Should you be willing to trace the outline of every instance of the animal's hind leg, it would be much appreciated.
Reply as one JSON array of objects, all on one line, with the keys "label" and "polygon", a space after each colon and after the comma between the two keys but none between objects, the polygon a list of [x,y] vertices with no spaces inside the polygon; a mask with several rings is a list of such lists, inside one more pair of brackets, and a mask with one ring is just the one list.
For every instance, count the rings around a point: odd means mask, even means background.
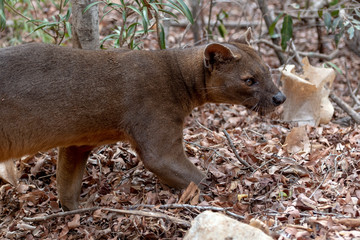
[{"label": "animal's hind leg", "polygon": [[63,147],[59,148],[59,154],[57,168],[57,185],[59,198],[63,209],[67,211],[68,210],[73,210],[78,208],[79,203],[78,203],[81,190],[82,180],[88,156],[93,148],[92,146],[71,146],[69,147]]}]

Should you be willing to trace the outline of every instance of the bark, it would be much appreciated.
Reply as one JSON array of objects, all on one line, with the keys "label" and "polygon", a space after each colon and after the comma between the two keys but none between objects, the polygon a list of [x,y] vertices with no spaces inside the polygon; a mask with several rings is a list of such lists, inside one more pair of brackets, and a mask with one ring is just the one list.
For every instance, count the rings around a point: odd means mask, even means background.
[{"label": "bark", "polygon": [[[266,0],[257,0],[258,4],[261,11],[267,27],[269,29],[273,21],[273,20],[269,13],[269,9],[268,11]],[[279,60],[281,65],[283,65],[286,61],[285,57],[284,56],[281,51],[275,50],[275,52]],[[279,40],[278,38],[276,39],[273,38],[271,39],[274,44],[279,45]],[[275,29],[275,32],[278,33],[278,31],[279,30]]]},{"label": "bark", "polygon": [[72,0],[72,11],[73,25],[72,29],[73,35],[73,47],[77,48],[88,49],[97,49],[99,46],[99,24],[98,9],[98,5],[93,6],[84,13],[83,12],[86,7],[93,2],[96,2],[93,0]]}]

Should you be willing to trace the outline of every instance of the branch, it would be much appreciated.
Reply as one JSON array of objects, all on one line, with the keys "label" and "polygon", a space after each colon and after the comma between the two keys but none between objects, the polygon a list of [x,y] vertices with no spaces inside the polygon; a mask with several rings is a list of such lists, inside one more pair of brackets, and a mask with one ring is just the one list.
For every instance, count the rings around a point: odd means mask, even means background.
[{"label": "branch", "polygon": [[360,102],[358,98],[355,95],[352,89],[350,81],[348,77],[348,68],[346,62],[345,63],[345,77],[349,91],[351,97],[354,101],[356,105],[360,106]]},{"label": "branch", "polygon": [[329,96],[333,101],[349,115],[357,124],[360,124],[360,115],[354,110],[346,103],[341,99],[334,94],[332,92]]},{"label": "branch", "polygon": [[[339,54],[339,50],[337,49],[328,55],[314,52],[306,52],[298,51],[297,53],[302,56],[305,57],[315,57],[329,61],[335,58]],[[255,44],[259,43],[263,43],[276,50],[281,51],[282,51],[282,48],[279,46],[274,44],[269,41],[262,39],[258,39],[260,40],[255,40],[250,42]]]},{"label": "branch", "polygon": [[191,226],[190,222],[179,218],[167,215],[162,213],[154,212],[139,210],[127,210],[119,209],[105,208],[101,208],[101,210],[113,212],[123,214],[138,215],[148,217],[161,218],[175,222],[175,223],[186,227],[190,227]]},{"label": "branch", "polygon": [[[254,27],[259,25],[259,23],[257,22],[241,22],[241,23],[233,21],[229,21],[231,22],[224,22],[224,26],[227,28],[237,28],[246,29],[249,27]],[[189,22],[182,21],[178,22],[174,21],[170,21],[170,26],[175,27],[185,28],[186,27],[189,25]],[[211,27],[214,27],[216,23],[215,21],[211,21],[210,24]]]},{"label": "branch", "polygon": [[[267,27],[269,29],[270,27],[273,22],[273,20],[269,14],[269,11],[266,3],[265,0],[257,0],[259,7],[261,11]],[[275,52],[280,62],[280,65],[282,65],[286,63],[286,60],[282,52],[282,50],[275,50]],[[279,38],[272,38],[272,40],[274,44],[278,44],[278,42]],[[278,31],[275,27],[275,33],[278,33]]]},{"label": "branch", "polygon": [[155,208],[162,209],[177,208],[190,209],[205,210],[220,211],[239,219],[243,220],[245,218],[228,210],[233,208],[229,207],[227,208],[212,206],[199,206],[187,204],[175,204],[155,205],[139,204],[137,205],[127,206],[128,209],[117,209],[96,207],[80,209],[48,215],[37,217],[24,217],[22,221],[29,222],[39,222],[44,221],[55,218],[60,217],[82,213],[95,211],[99,209],[103,211],[107,211],[119,213],[124,214],[138,215],[142,216],[149,217],[161,218],[169,220],[177,224],[182,225],[186,227],[190,227],[190,223],[188,221],[161,213],[139,210],[134,210],[134,208],[140,208],[138,207],[147,208]]},{"label": "branch", "polygon": [[239,219],[244,220],[244,217],[229,211],[233,207],[222,208],[224,207],[208,206],[201,206],[186,204],[174,204],[156,205],[152,205],[141,204],[137,205],[129,206],[130,209],[135,208],[141,207],[148,208],[157,208],[162,209],[177,208],[192,209],[201,210],[206,211],[204,210],[219,211],[224,212],[227,214]]},{"label": "branch", "polygon": [[54,214],[37,217],[25,217],[24,216],[23,221],[30,222],[37,222],[44,221],[55,218],[59,217],[63,217],[68,215],[72,215],[87,212],[92,212],[96,210],[100,209],[100,207],[91,207],[93,208],[88,208],[72,210],[73,211],[62,212]]},{"label": "branch", "polygon": [[254,168],[248,163],[239,157],[238,153],[230,137],[230,136],[225,129],[223,131],[230,145],[230,146],[236,157],[243,165],[250,169],[252,170],[250,171],[254,171]]}]

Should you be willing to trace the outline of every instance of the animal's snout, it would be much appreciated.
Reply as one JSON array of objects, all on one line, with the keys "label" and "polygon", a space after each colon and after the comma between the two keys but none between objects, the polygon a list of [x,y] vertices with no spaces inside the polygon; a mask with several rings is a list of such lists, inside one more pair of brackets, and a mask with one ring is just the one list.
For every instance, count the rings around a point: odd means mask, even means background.
[{"label": "animal's snout", "polygon": [[286,97],[280,90],[278,93],[273,96],[272,100],[274,105],[277,106],[278,106],[285,102],[286,98]]}]

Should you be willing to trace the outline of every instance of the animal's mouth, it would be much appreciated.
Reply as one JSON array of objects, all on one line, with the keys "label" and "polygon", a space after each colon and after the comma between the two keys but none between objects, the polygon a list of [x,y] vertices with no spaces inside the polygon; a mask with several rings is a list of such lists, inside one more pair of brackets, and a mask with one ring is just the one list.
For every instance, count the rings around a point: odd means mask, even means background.
[{"label": "animal's mouth", "polygon": [[251,106],[248,106],[246,107],[252,111],[257,112],[259,115],[264,116],[272,112],[277,106],[266,101],[262,101],[260,99],[257,103]]}]

